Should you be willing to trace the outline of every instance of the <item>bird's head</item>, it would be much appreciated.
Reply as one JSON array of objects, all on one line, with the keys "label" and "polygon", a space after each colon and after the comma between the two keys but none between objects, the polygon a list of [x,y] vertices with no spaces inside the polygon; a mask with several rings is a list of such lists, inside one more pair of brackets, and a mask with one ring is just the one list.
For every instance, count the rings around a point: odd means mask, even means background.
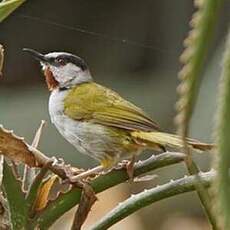
[{"label": "bird's head", "polygon": [[44,55],[32,49],[25,48],[22,50],[32,55],[36,59],[40,61],[46,80],[49,91],[58,88],[70,88],[78,84],[93,81],[87,65],[84,60],[77,56],[70,53],[62,52],[52,52]]}]

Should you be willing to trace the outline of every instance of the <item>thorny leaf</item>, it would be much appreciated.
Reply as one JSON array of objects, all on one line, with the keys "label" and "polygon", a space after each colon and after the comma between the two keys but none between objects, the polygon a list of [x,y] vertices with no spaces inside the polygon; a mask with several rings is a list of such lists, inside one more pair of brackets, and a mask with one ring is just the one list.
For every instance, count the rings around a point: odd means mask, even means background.
[{"label": "thorny leaf", "polygon": [[183,65],[178,75],[180,80],[180,84],[178,87],[179,100],[176,104],[177,115],[175,121],[178,127],[178,132],[182,137],[186,145],[185,139],[189,132],[189,123],[194,110],[194,106],[196,102],[201,82],[201,75],[204,68],[205,60],[207,56],[208,49],[210,42],[213,37],[213,32],[217,22],[219,9],[223,1],[221,0],[197,0],[194,2],[197,9],[193,15],[190,23],[191,29],[187,37],[184,42],[184,46],[185,48],[180,58],[180,60]]},{"label": "thorny leaf", "polygon": [[88,215],[94,203],[96,202],[97,198],[91,186],[87,184],[84,184],[80,201],[79,206],[75,214],[74,220],[72,226],[71,230],[80,230]]},{"label": "thorny leaf", "polygon": [[2,77],[2,73],[4,60],[4,49],[2,45],[0,43],[0,77]]},{"label": "thorny leaf", "polygon": [[52,187],[55,181],[56,181],[58,177],[57,175],[53,175],[39,188],[37,196],[35,203],[35,211],[39,211],[46,207],[47,204],[49,200],[49,195]]},{"label": "thorny leaf", "polygon": [[26,164],[31,167],[37,166],[36,165],[36,160],[34,156],[29,149],[27,144],[25,143],[23,138],[17,136],[11,131],[4,129],[2,125],[0,125],[0,154],[1,154],[7,157],[16,162],[22,162]]}]

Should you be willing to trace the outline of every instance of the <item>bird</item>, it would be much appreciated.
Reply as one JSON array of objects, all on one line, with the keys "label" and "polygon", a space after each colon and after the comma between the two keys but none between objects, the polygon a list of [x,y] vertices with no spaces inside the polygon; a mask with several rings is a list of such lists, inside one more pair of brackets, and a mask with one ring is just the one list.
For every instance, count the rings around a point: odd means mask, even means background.
[{"label": "bird", "polygon": [[[63,52],[52,52],[44,54],[29,48],[22,49],[31,55],[40,62],[50,94],[49,101],[49,114],[52,122],[63,137],[77,149],[81,154],[86,154],[100,162],[101,169],[111,169],[123,160],[130,160],[132,167],[127,167],[129,176],[132,177],[133,173],[133,165],[135,157],[147,149],[164,152],[168,148],[173,148],[177,149],[183,147],[183,142],[180,136],[161,131],[159,125],[154,121],[140,108],[122,97],[114,91],[95,82],[92,76],[88,66],[83,59],[71,53]],[[213,146],[212,144],[203,143],[194,139],[187,138],[186,141],[188,146],[193,149],[200,151],[212,150]]]}]

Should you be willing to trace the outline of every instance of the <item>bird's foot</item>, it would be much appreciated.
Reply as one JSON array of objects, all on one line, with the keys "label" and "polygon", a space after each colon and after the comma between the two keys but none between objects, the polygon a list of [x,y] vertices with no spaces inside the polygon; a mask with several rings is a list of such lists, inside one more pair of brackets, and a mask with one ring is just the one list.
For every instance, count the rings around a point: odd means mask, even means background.
[{"label": "bird's foot", "polygon": [[127,162],[126,167],[127,172],[129,179],[129,180],[131,183],[134,179],[134,168],[135,160],[135,156],[133,156],[131,160]]},{"label": "bird's foot", "polygon": [[135,177],[134,172],[135,159],[136,159],[134,155],[130,161],[128,160],[124,160],[118,165],[121,167],[127,168],[126,169],[129,179],[129,182],[145,182],[153,180],[157,178],[159,176],[155,175],[149,175],[139,176]]},{"label": "bird's foot", "polygon": [[69,177],[69,179],[71,183],[75,183],[79,181],[85,180],[92,176],[96,176],[97,175],[103,171],[103,167],[101,166],[97,166],[97,167],[90,169],[79,174],[74,176]]}]

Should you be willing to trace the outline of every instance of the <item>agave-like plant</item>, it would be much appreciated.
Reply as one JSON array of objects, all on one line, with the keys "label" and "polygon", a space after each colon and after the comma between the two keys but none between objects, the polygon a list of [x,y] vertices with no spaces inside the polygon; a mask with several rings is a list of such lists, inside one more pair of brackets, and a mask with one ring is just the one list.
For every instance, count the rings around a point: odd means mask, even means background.
[{"label": "agave-like plant", "polygon": [[[137,177],[150,172],[156,169],[178,163],[185,163],[190,175],[133,195],[108,213],[90,228],[94,230],[106,229],[138,210],[153,203],[175,195],[191,191],[196,191],[200,199],[207,217],[213,229],[230,229],[230,202],[229,198],[230,186],[229,170],[230,162],[230,144],[229,140],[230,132],[230,124],[228,120],[230,112],[230,32],[227,39],[220,82],[219,93],[218,123],[216,127],[216,144],[214,165],[216,169],[202,173],[186,145],[185,139],[189,131],[189,125],[198,93],[203,69],[209,46],[211,41],[219,18],[218,12],[224,1],[218,0],[195,0],[196,11],[191,19],[191,30],[184,43],[185,49],[180,59],[183,65],[179,73],[180,83],[178,88],[179,98],[177,105],[177,112],[176,122],[184,144],[184,152],[166,152],[142,161],[136,162],[133,175]],[[0,132],[0,229],[47,229],[66,212],[79,203],[78,208],[73,219],[72,229],[80,229],[96,199],[96,194],[124,182],[129,178],[122,164],[105,174],[101,174],[88,178],[83,177],[77,182],[72,182],[70,177],[74,174],[82,174],[82,170],[65,164],[64,160],[57,160],[49,157],[40,151],[38,146],[44,124],[43,120],[31,145],[12,131],[5,129],[1,124]],[[24,0],[6,0],[0,2],[0,23],[24,2]],[[3,46],[0,46],[0,75],[2,72],[4,57]],[[18,169],[19,162],[24,167],[24,171]],[[215,197],[209,192],[212,184]]]}]

